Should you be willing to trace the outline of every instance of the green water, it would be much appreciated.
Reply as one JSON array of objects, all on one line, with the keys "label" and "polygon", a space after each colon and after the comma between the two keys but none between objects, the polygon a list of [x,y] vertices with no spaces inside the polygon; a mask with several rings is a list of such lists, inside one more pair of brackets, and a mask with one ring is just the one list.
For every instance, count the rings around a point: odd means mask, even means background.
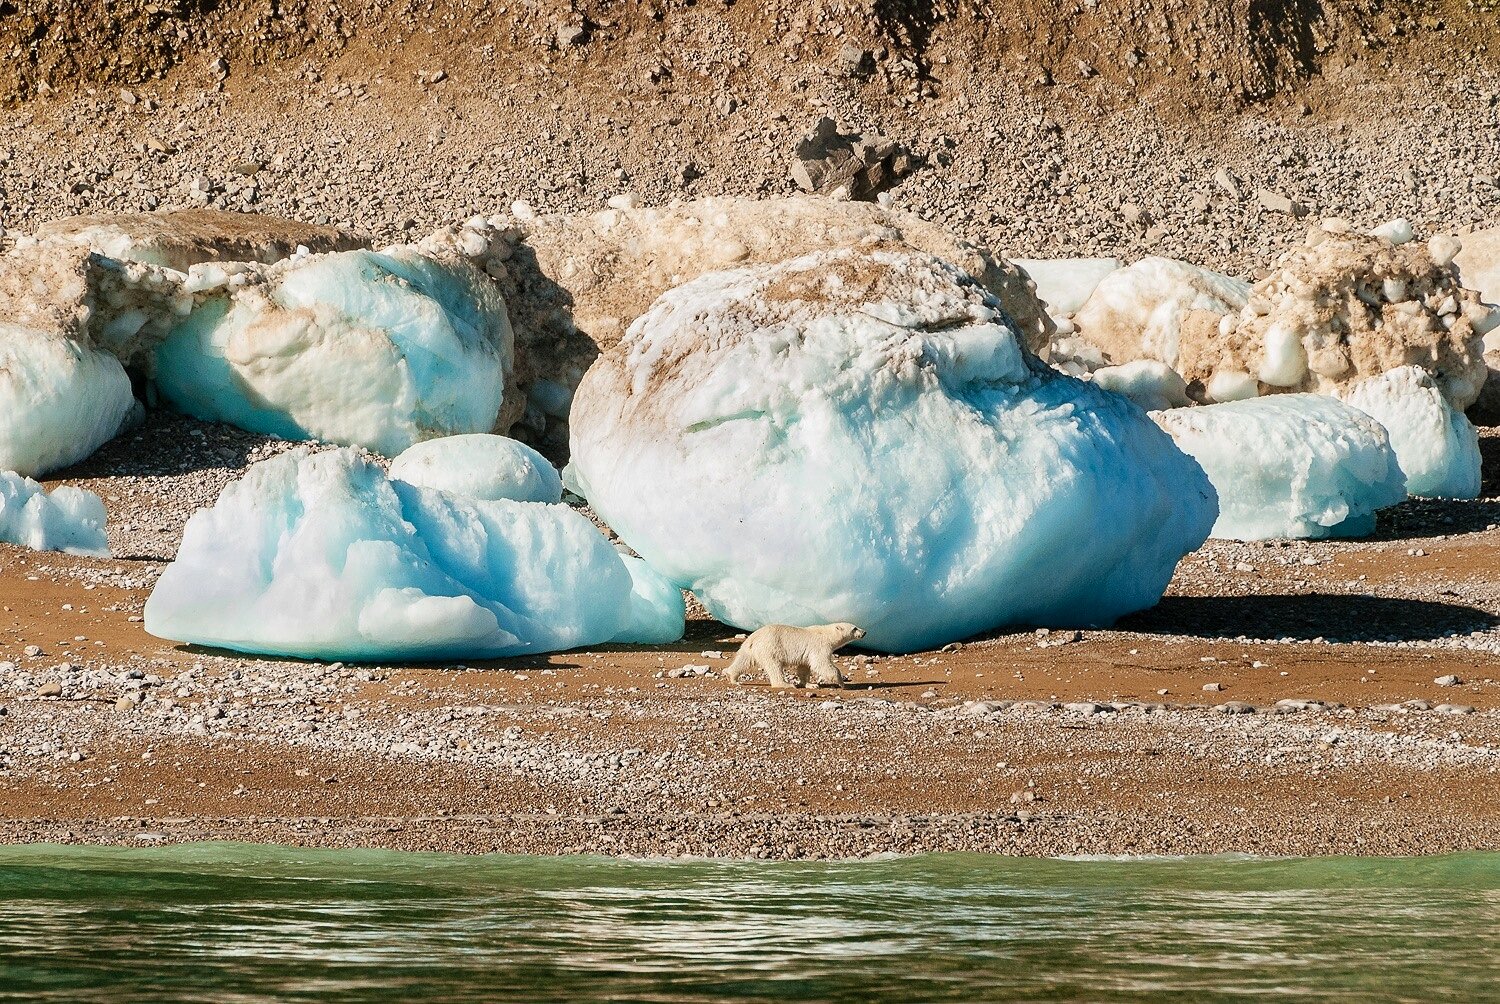
[{"label": "green water", "polygon": [[478,857],[290,849],[218,844],[138,849],[0,848],[0,999],[119,1001],[399,1000],[638,1001],[1327,1000],[1500,1001],[1500,853],[1416,859],[1233,859],[1033,860],[950,854],[859,863],[633,862],[591,858]]}]

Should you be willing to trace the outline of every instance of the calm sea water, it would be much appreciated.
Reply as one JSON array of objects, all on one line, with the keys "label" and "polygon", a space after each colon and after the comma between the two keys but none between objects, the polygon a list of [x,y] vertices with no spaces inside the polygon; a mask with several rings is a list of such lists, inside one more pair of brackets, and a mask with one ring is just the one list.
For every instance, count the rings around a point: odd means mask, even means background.
[{"label": "calm sea water", "polygon": [[951,854],[857,863],[628,862],[593,858],[478,857],[306,850],[215,844],[140,849],[0,848],[0,998],[22,1000],[258,1001],[262,1000],[621,1001],[1347,1000],[1500,1001],[1500,853],[1415,859],[1234,859],[1031,860]]}]

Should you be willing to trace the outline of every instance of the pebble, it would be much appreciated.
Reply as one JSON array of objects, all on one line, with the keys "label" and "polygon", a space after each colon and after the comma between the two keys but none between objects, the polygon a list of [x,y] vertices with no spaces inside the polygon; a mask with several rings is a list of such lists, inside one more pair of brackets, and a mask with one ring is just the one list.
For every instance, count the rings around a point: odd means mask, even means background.
[{"label": "pebble", "polygon": [[1225,689],[1222,683],[1215,682],[1203,684],[1202,690],[1206,692],[1219,692]]},{"label": "pebble", "polygon": [[63,691],[63,687],[61,683],[55,681],[51,681],[43,684],[37,688],[36,693],[38,697],[58,697],[62,695]]},{"label": "pebble", "polygon": [[1463,681],[1456,675],[1449,674],[1437,677],[1433,681],[1435,685],[1447,687],[1460,685]]}]

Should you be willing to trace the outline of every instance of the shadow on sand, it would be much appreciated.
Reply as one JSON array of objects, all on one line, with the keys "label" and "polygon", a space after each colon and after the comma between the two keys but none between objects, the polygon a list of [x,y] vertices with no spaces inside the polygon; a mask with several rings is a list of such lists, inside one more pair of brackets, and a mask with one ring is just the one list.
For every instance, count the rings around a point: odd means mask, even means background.
[{"label": "shadow on sand", "polygon": [[1360,596],[1315,594],[1311,595],[1256,595],[1240,597],[1194,596],[1167,596],[1154,608],[1125,618],[1117,625],[1120,630],[1214,638],[1244,638],[1307,641],[1322,639],[1329,642],[1412,641],[1450,637],[1491,628],[1500,622],[1495,616],[1470,606],[1421,600]]}]

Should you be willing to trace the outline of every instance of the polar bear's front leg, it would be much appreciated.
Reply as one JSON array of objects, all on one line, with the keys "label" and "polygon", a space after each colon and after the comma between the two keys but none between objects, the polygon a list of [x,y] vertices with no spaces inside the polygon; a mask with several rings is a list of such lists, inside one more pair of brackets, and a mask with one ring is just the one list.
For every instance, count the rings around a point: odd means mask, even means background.
[{"label": "polar bear's front leg", "polygon": [[842,688],[847,682],[829,656],[823,656],[812,661],[811,665],[812,677],[819,686],[837,686]]}]

